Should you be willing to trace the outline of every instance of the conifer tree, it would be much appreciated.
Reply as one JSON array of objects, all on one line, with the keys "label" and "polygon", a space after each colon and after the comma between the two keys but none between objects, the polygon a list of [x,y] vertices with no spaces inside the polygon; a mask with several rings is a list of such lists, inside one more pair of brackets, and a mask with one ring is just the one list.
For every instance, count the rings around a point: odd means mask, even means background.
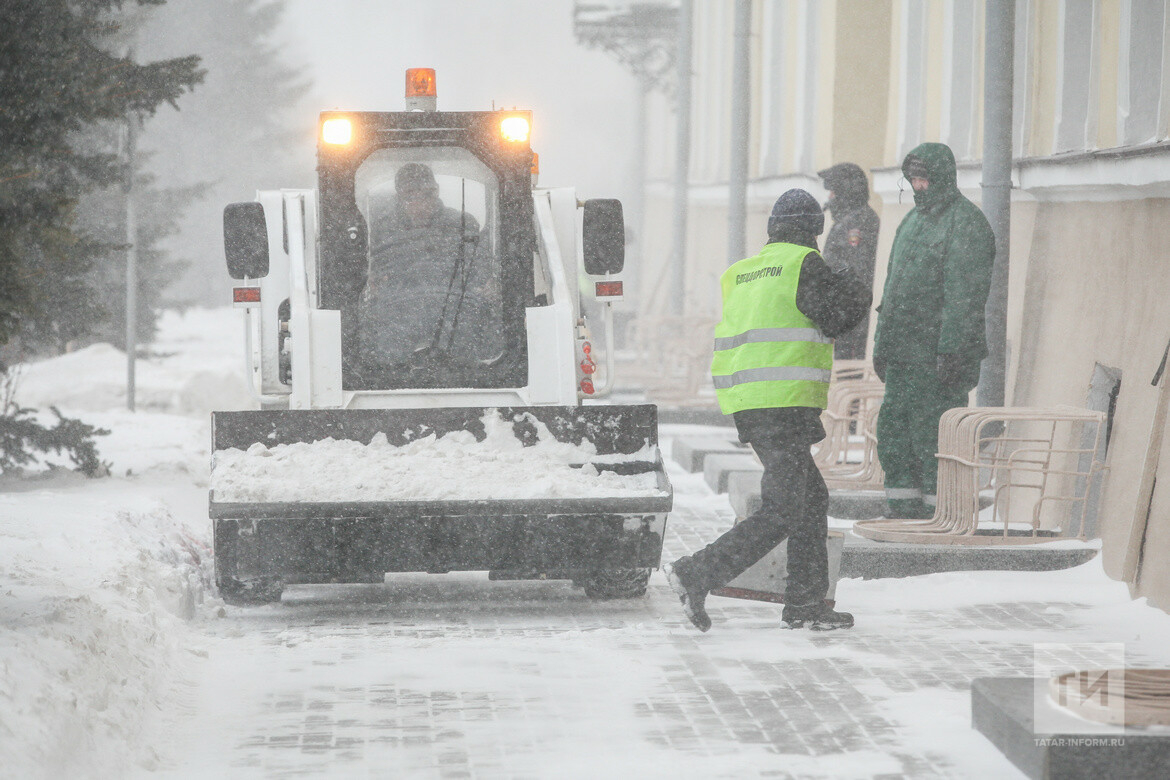
[{"label": "conifer tree", "polygon": [[[98,258],[106,258],[115,247],[77,231],[77,203],[87,192],[117,184],[126,173],[118,151],[93,143],[93,136],[103,124],[150,116],[164,103],[177,107],[177,100],[204,78],[196,55],[189,55],[142,63],[112,46],[119,29],[116,13],[123,7],[123,0],[6,0],[0,4],[0,344],[18,334],[34,343],[62,343],[75,336],[76,325],[65,324],[60,314],[69,311],[71,323],[92,321],[103,309],[93,292],[91,275]],[[139,5],[162,5],[166,0],[134,0]]]}]

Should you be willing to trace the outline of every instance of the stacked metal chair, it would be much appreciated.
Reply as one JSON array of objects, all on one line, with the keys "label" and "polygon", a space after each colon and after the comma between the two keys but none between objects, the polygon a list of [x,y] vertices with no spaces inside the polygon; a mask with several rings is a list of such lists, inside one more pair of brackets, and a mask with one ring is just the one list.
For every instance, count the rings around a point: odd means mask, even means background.
[{"label": "stacked metal chair", "polygon": [[[853,531],[873,540],[933,544],[1021,545],[1052,541],[1057,534],[1044,527],[1044,513],[1061,504],[1069,507],[1060,524],[1059,538],[1085,538],[1085,516],[1091,484],[1105,469],[1100,457],[1105,429],[1104,413],[1069,407],[1041,408],[963,407],[944,412],[939,424],[938,481],[938,505],[932,519],[880,519],[857,521]],[[979,494],[988,490],[993,491],[990,521],[980,525]]]},{"label": "stacked metal chair", "polygon": [[839,361],[834,364],[833,380],[830,386],[828,407],[822,415],[827,437],[818,445],[814,458],[830,489],[844,489],[861,490],[883,488],[884,476],[876,452],[876,419],[884,394],[884,386],[877,378],[869,361]]}]

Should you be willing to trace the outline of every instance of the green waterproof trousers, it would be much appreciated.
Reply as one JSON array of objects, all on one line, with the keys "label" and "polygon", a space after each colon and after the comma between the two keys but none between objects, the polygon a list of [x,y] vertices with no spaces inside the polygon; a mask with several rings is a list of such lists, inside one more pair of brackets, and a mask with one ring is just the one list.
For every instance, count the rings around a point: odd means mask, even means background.
[{"label": "green waterproof trousers", "polygon": [[969,391],[962,386],[948,387],[939,381],[935,365],[890,363],[885,370],[885,392],[877,423],[877,453],[884,472],[888,518],[927,518],[932,516],[937,502],[937,460],[939,419],[946,410],[966,405]]}]

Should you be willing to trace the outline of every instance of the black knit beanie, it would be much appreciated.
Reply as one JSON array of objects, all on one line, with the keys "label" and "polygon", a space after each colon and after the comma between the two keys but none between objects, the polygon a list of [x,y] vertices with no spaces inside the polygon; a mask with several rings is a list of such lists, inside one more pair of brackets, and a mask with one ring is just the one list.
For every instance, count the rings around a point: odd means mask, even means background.
[{"label": "black knit beanie", "polygon": [[768,221],[768,232],[770,237],[775,236],[781,229],[783,225],[788,225],[813,236],[819,236],[824,230],[824,213],[818,201],[809,193],[802,189],[790,189],[780,196],[775,203]]}]

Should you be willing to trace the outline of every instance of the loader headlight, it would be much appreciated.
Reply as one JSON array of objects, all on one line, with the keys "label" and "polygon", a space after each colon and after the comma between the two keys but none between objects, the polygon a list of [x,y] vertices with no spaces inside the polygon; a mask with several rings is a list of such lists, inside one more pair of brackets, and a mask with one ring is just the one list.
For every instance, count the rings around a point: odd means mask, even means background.
[{"label": "loader headlight", "polygon": [[529,122],[525,117],[513,115],[503,118],[500,123],[500,128],[501,136],[507,141],[520,143],[528,141],[530,129]]},{"label": "loader headlight", "polygon": [[338,145],[348,144],[352,140],[353,134],[352,124],[349,118],[333,118],[325,120],[322,126],[322,140],[326,143]]}]

